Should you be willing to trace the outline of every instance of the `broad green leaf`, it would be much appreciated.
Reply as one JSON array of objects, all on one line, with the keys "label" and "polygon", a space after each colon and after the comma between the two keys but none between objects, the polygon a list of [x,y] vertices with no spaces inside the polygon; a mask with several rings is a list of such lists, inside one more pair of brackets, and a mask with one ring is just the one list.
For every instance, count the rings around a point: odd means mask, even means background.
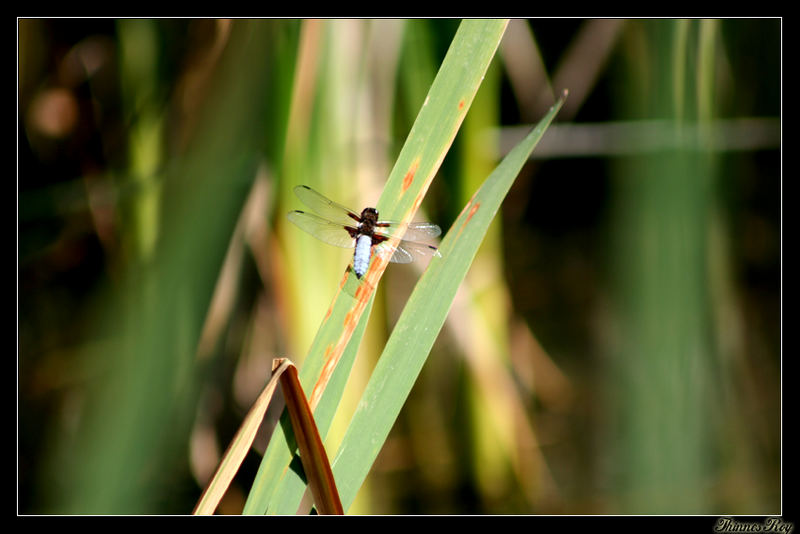
[{"label": "broad green leaf", "polygon": [[333,470],[344,508],[348,509],[387,437],[413,385],[446,318],[457,290],[468,270],[489,226],[518,173],[564,101],[563,96],[525,139],[510,152],[486,180],[461,213],[442,242],[440,250],[442,257],[433,259],[412,294],[388,341],[381,357],[376,366],[333,463]]},{"label": "broad green leaf", "polygon": [[[397,220],[410,221],[422,201],[429,186],[448,150],[478,89],[507,24],[505,20],[469,20],[461,23],[387,182],[377,206],[383,217]],[[359,285],[354,298],[345,291],[339,291],[316,337],[300,371],[300,381],[305,391],[310,392],[310,401],[321,435],[326,434],[340,398],[372,301],[372,292],[387,264],[388,257],[375,256],[365,277],[366,283]],[[245,506],[244,513],[295,513],[305,488],[305,483],[299,473],[290,466],[296,449],[293,439],[284,432],[285,421],[276,427]],[[355,283],[351,273],[342,282],[342,286]]]}]

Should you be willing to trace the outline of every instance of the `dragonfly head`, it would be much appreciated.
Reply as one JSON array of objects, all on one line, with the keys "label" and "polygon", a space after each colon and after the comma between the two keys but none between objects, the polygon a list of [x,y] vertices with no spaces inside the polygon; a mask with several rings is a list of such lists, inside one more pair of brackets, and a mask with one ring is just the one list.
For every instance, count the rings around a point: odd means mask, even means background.
[{"label": "dragonfly head", "polygon": [[378,219],[378,212],[375,208],[367,207],[361,213],[362,222],[370,221],[376,223]]}]

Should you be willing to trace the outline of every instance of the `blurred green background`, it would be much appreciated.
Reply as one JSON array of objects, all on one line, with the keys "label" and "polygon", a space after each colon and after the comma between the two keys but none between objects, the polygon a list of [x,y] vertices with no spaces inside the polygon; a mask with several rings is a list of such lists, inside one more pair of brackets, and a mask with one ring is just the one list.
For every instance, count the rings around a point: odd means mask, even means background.
[{"label": "blurred green background", "polygon": [[[504,202],[427,364],[352,509],[359,514],[779,514],[780,510],[781,19],[686,20],[511,20],[497,55],[418,216],[447,228],[497,162],[566,88],[570,96]],[[273,357],[302,361],[351,255],[320,243],[287,224],[284,213],[299,206],[290,189],[301,182],[356,210],[375,202],[458,25],[457,20],[207,20],[19,19],[18,24],[18,513],[189,513],[245,413],[266,381]],[[332,456],[381,348],[423,264],[388,267],[327,447]],[[220,507],[220,513],[239,513],[260,458],[253,452]],[[279,405],[269,413],[267,428],[279,416]],[[268,430],[255,444],[263,452]]]}]

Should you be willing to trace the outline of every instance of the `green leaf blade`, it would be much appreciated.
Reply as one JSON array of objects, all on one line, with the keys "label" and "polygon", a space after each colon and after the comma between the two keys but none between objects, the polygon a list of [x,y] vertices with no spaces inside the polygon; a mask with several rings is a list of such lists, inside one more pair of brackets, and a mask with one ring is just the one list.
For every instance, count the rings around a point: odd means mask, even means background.
[{"label": "green leaf blade", "polygon": [[[377,207],[383,218],[409,221],[413,216],[454,139],[494,55],[507,24],[507,20],[468,20],[461,23],[438,73],[391,173]],[[294,454],[294,442],[283,433],[283,425],[277,425],[244,508],[245,514],[295,514],[305,489],[305,482],[289,465]],[[328,360],[328,348],[337,346],[342,340],[343,325],[353,321],[353,299],[340,292],[332,305],[330,314],[324,322],[300,371],[301,384],[306,391],[312,392]],[[329,393],[328,387],[314,413],[321,434],[325,434],[330,421],[319,420],[321,410],[332,415],[341,397],[341,391]],[[360,342],[364,324],[370,310],[368,305],[365,314],[358,318],[359,327],[347,344],[347,352],[353,355]],[[343,357],[335,371],[345,382],[352,362]]]},{"label": "green leaf blade", "polygon": [[467,272],[489,226],[518,173],[564,101],[563,96],[523,141],[509,153],[485,182],[462,212],[444,239],[440,249],[442,257],[433,260],[412,294],[398,322],[372,375],[332,465],[344,508],[349,508],[389,433],[413,385],[446,318],[458,288]]}]

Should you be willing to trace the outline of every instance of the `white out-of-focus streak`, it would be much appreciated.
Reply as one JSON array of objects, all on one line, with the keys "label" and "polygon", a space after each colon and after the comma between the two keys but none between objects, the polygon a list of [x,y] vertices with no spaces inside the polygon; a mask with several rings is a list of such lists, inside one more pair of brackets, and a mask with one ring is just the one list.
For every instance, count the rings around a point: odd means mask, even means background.
[{"label": "white out-of-focus streak", "polygon": [[[780,148],[781,138],[780,119],[771,117],[746,117],[733,119],[722,119],[704,123],[691,123],[666,120],[650,120],[595,123],[556,123],[551,125],[531,156],[532,159],[544,159],[574,157],[601,157],[631,155],[674,149],[726,152],[731,151],[748,151]],[[530,130],[529,126],[503,128],[499,130],[500,156],[507,154]],[[489,135],[499,135],[496,130]]]}]

